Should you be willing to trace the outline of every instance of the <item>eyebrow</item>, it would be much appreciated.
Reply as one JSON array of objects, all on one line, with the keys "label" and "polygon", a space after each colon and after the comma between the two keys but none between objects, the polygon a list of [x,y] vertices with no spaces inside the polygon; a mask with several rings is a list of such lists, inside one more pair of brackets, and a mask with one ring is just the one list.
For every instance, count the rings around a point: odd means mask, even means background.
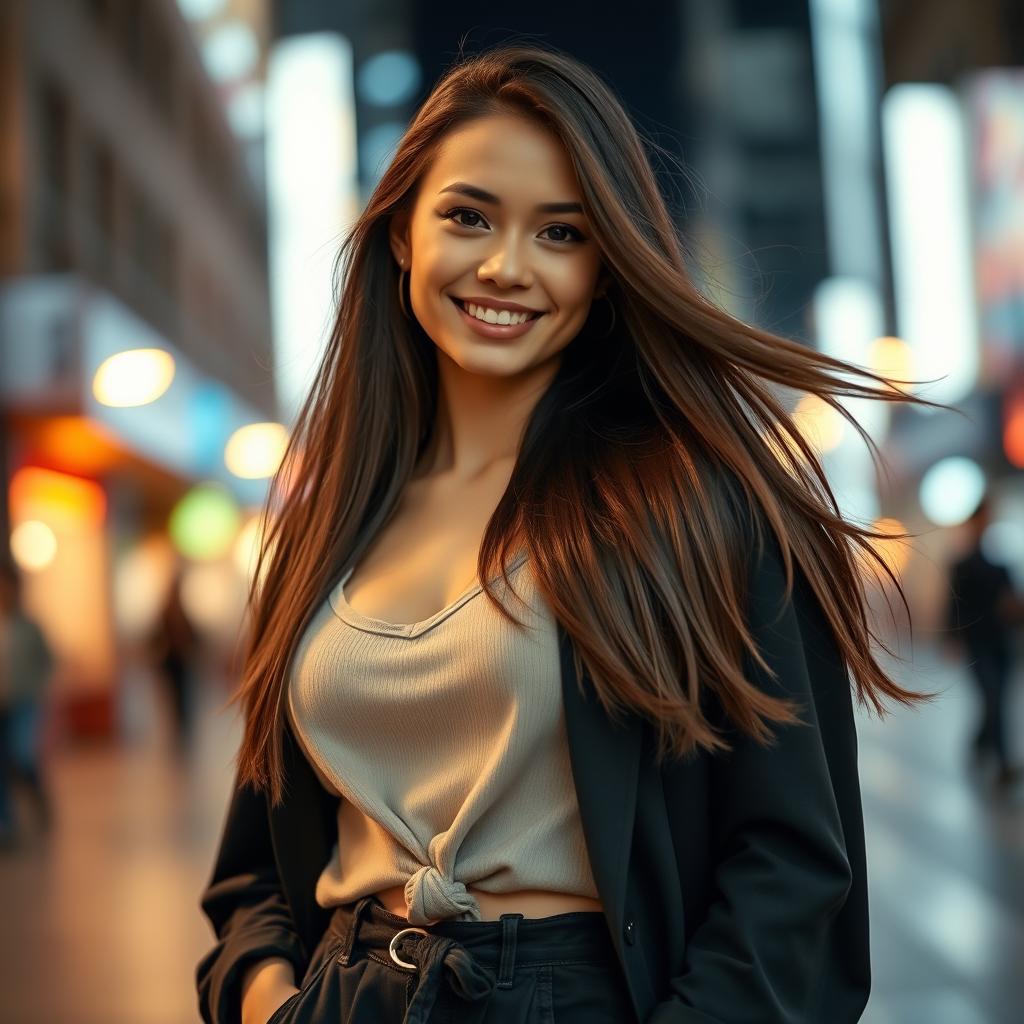
[{"label": "eyebrow", "polygon": [[[497,206],[501,206],[501,200],[495,195],[483,189],[465,182],[455,182],[440,190],[439,195],[448,192],[458,193],[477,200]],[[550,202],[538,204],[535,208],[536,212],[551,213],[583,213],[582,205],[577,202]]]}]

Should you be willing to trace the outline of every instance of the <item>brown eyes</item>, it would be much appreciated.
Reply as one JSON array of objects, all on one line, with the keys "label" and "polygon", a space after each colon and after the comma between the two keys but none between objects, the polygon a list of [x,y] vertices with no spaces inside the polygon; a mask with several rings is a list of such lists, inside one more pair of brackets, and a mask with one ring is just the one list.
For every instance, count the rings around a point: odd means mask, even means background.
[{"label": "brown eyes", "polygon": [[[464,207],[457,207],[438,215],[444,220],[450,220],[463,227],[475,227],[487,224],[478,211]],[[577,229],[567,224],[560,223],[551,225],[544,229],[545,232],[563,232],[567,234],[562,237],[552,237],[548,240],[562,244],[585,241],[585,236]],[[472,218],[471,223],[461,218]]]}]

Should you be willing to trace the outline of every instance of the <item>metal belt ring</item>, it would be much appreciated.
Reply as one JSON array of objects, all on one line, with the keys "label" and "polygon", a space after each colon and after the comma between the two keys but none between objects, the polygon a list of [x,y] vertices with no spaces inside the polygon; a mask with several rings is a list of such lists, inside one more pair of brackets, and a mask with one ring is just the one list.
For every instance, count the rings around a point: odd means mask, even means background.
[{"label": "metal belt ring", "polygon": [[424,929],[417,927],[409,927],[402,929],[393,936],[389,945],[389,954],[394,962],[405,968],[413,970],[418,969],[418,965],[404,961],[397,954],[395,950],[395,943],[406,933],[413,932],[425,935],[431,934]]}]

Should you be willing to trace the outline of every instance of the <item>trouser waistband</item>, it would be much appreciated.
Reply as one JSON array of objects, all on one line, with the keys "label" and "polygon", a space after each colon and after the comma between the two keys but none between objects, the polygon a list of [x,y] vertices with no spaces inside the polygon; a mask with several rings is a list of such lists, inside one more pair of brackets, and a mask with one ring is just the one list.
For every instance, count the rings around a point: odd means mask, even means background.
[{"label": "trouser waistband", "polygon": [[527,920],[521,913],[503,914],[498,921],[439,921],[423,927],[409,925],[408,921],[387,911],[372,894],[336,910],[329,926],[342,942],[337,961],[347,966],[356,947],[379,956],[398,968],[419,974],[419,982],[407,1008],[403,1024],[427,1024],[443,981],[466,1004],[477,1004],[481,1014],[495,987],[511,988],[516,966],[571,960],[586,962],[614,961],[615,953],[603,913],[595,911],[574,912]]}]

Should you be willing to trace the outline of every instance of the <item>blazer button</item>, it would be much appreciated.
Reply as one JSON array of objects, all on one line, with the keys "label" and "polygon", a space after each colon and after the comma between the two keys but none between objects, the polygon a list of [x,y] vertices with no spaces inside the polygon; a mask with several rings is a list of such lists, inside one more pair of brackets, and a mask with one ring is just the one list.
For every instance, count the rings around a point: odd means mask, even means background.
[{"label": "blazer button", "polygon": [[636,939],[634,919],[630,918],[626,920],[624,927],[624,935],[627,942],[631,945],[635,944]]}]

